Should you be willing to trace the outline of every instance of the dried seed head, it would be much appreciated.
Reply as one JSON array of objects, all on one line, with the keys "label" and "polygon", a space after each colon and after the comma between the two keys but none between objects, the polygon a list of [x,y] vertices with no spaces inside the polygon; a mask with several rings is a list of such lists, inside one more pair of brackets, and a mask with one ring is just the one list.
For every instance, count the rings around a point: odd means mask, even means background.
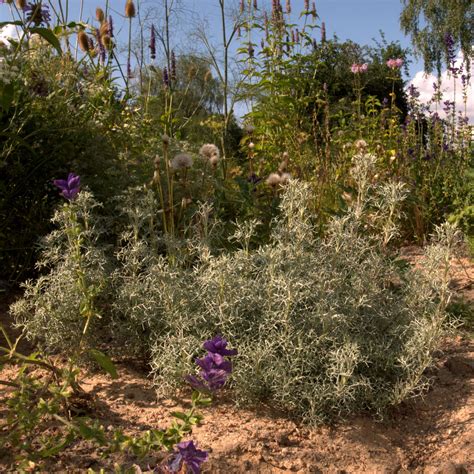
[{"label": "dried seed head", "polygon": [[219,160],[220,156],[220,152],[217,146],[213,144],[204,144],[200,149],[199,154],[204,158],[210,161],[212,157],[217,157],[217,161]]},{"label": "dried seed head", "polygon": [[101,38],[102,43],[105,48],[109,50],[110,50],[113,48],[114,44],[112,40],[109,35],[103,35]]},{"label": "dried seed head", "polygon": [[354,146],[359,150],[362,151],[366,150],[367,146],[367,142],[366,141],[362,139],[359,139],[354,142]]},{"label": "dried seed head", "polygon": [[164,145],[169,145],[170,139],[170,138],[167,134],[163,134],[162,137],[162,141]]},{"label": "dried seed head", "polygon": [[209,162],[214,169],[217,165],[220,159],[219,155],[213,155],[209,160]]},{"label": "dried seed head", "polygon": [[278,170],[280,173],[284,173],[287,169],[289,160],[289,156],[287,152],[284,152],[283,155],[283,159],[279,166]]},{"label": "dried seed head", "polygon": [[170,165],[173,170],[185,169],[191,167],[193,163],[193,159],[192,158],[189,154],[185,153],[182,153],[177,155],[171,160]]},{"label": "dried seed head", "polygon": [[125,7],[125,16],[128,18],[132,18],[136,16],[136,9],[133,0],[127,0]]},{"label": "dried seed head", "polygon": [[96,8],[96,20],[103,24],[105,17],[104,11],[100,8]]},{"label": "dried seed head", "polygon": [[255,144],[252,142],[251,141],[248,145],[248,147],[251,151],[252,150],[255,148]]},{"label": "dried seed head", "polygon": [[26,4],[26,0],[16,0],[16,2],[15,2],[17,7],[22,10],[25,8]]},{"label": "dried seed head", "polygon": [[161,161],[161,157],[157,154],[156,156],[155,154],[154,163],[155,169],[158,169]]},{"label": "dried seed head", "polygon": [[271,173],[265,181],[267,185],[274,188],[275,187],[281,184],[281,178],[279,174],[277,173]]},{"label": "dried seed head", "polygon": [[99,29],[101,37],[102,36],[109,35],[110,29],[109,24],[107,21],[103,21]]},{"label": "dried seed head", "polygon": [[245,131],[248,135],[252,135],[254,133],[255,129],[256,128],[251,125],[246,125],[245,127]]},{"label": "dried seed head", "polygon": [[78,43],[82,51],[87,52],[90,50],[90,43],[89,38],[85,32],[84,31],[80,31],[78,34]]},{"label": "dried seed head", "polygon": [[290,173],[285,172],[281,174],[280,179],[281,184],[284,185],[288,184],[291,178],[291,177]]},{"label": "dried seed head", "polygon": [[353,199],[351,194],[347,192],[344,192],[341,196],[342,198],[348,205],[352,203]]}]

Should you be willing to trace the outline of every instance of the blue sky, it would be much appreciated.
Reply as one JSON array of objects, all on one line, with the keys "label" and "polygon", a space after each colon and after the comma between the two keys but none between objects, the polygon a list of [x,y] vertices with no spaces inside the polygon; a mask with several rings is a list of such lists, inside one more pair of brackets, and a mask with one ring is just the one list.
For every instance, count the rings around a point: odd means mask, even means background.
[{"label": "blue sky", "polygon": [[[402,47],[410,47],[410,40],[400,31],[399,18],[402,7],[402,0],[315,0],[320,22],[325,21],[328,38],[336,34],[341,41],[348,39],[360,44],[373,44],[374,39],[381,40],[380,31],[383,31],[387,42],[399,41]],[[218,40],[220,28],[220,12],[217,0],[167,0],[175,4],[180,13],[174,16],[172,27],[172,47],[176,52],[203,51],[194,34],[197,27],[205,25],[206,32],[211,40]],[[412,81],[420,88],[423,97],[428,101],[432,94],[432,84],[436,78],[423,76],[423,63],[412,57],[405,80]],[[114,18],[116,34],[123,47],[127,42],[127,24],[124,14],[125,0],[109,0],[109,6]],[[144,24],[149,24],[151,20],[158,25],[163,16],[163,0],[134,0],[140,8],[142,16],[150,20]],[[106,0],[83,0],[84,10],[83,20],[94,21],[96,7],[105,8]],[[81,0],[69,0],[69,20],[78,20]],[[295,19],[299,12],[303,10],[304,0],[290,0]],[[6,21],[10,18],[8,5],[0,5],[0,21]],[[238,10],[239,0],[226,0],[226,4],[234,11]],[[264,7],[269,10],[271,6],[271,0],[257,0],[259,8]],[[474,123],[474,99],[468,104],[470,120]],[[446,98],[452,95],[452,81],[446,81]],[[236,110],[238,116],[245,110]],[[121,60],[125,62],[125,55],[121,54]],[[236,41],[235,49],[240,45]],[[52,0],[55,5],[59,0]],[[62,0],[64,6],[67,0]],[[137,19],[133,24],[138,25]],[[283,4],[287,1],[281,0]]]},{"label": "blue sky", "polygon": [[[380,30],[384,31],[387,41],[399,40],[403,47],[409,46],[409,40],[402,33],[399,26],[399,17],[401,9],[401,0],[316,0],[316,6],[320,19],[325,22],[328,36],[335,34],[342,40],[349,39],[361,44],[371,44],[374,38],[380,39]],[[220,21],[218,5],[218,0],[174,0],[182,11],[181,19],[175,28],[176,34],[174,39],[178,44],[183,44],[187,47],[193,46],[190,36],[195,27],[202,20],[206,20],[211,32],[219,28]],[[105,7],[105,0],[84,0],[84,19],[94,19],[96,6]],[[118,16],[123,14],[125,0],[109,0],[109,6],[114,12],[114,17],[118,27],[124,21]],[[142,11],[153,9],[153,14],[159,19],[162,4],[162,0],[141,0]],[[80,0],[69,0],[69,19],[79,19]],[[303,8],[304,0],[291,0],[293,12],[300,12]],[[0,9],[0,21],[6,21],[9,17],[9,10],[7,5],[2,5]],[[410,66],[410,77],[423,68],[421,62],[416,62]],[[258,0],[259,7],[264,6],[270,8],[271,0]],[[227,0],[228,5],[237,7],[240,0]],[[122,32],[122,38],[125,33],[125,28]]]}]

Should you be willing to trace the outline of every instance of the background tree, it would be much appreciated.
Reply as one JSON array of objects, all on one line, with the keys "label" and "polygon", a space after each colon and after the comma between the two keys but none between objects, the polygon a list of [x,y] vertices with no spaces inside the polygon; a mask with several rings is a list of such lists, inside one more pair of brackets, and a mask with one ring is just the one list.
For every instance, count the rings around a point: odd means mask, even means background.
[{"label": "background tree", "polygon": [[448,54],[449,45],[446,45],[446,39],[449,34],[453,39],[455,48],[460,47],[469,68],[474,40],[474,3],[470,0],[403,0],[404,5],[400,18],[400,24],[404,33],[411,36],[415,54],[423,58],[426,71],[431,72],[435,67],[440,74],[442,62],[448,63],[449,59]]}]

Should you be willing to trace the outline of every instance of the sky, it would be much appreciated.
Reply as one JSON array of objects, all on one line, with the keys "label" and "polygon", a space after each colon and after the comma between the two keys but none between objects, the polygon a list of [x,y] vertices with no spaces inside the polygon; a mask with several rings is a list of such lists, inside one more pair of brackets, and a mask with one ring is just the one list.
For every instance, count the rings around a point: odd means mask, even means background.
[{"label": "sky", "polygon": [[[410,47],[410,40],[402,32],[399,25],[399,18],[402,6],[402,0],[316,0],[316,7],[320,20],[325,22],[328,38],[335,34],[342,41],[348,39],[360,44],[374,44],[374,40],[381,40],[380,30],[383,32],[387,41],[399,41],[402,47]],[[172,40],[177,51],[188,51],[198,48],[194,32],[199,25],[206,25],[206,34],[217,39],[220,28],[220,13],[217,0],[167,0],[176,3],[180,12],[172,26]],[[411,56],[408,65],[408,74],[404,77],[408,85],[412,83],[421,88],[421,98],[431,99],[434,76],[424,77],[422,61]],[[109,0],[109,6],[114,18],[119,37],[125,44],[127,32],[126,22],[123,16],[125,0]],[[144,15],[157,22],[161,21],[163,0],[135,0]],[[96,7],[105,8],[106,0],[83,0],[83,19],[94,21]],[[69,0],[69,16],[70,20],[79,18],[81,0]],[[0,5],[0,21],[6,21],[10,18],[8,5]],[[474,96],[471,85],[469,109],[471,122],[474,123]],[[293,13],[303,9],[304,0],[291,0]],[[447,100],[453,92],[453,81],[447,80],[444,87]],[[265,7],[270,10],[271,0],[257,0],[259,8]],[[226,0],[227,5],[237,9],[239,0]],[[67,0],[63,0],[64,6]]]}]

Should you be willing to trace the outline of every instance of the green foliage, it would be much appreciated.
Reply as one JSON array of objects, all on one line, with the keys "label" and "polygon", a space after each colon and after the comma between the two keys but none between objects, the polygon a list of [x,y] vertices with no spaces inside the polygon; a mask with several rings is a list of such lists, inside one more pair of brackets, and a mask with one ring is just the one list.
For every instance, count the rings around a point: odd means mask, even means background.
[{"label": "green foliage", "polygon": [[72,169],[86,177],[86,182],[102,201],[113,195],[118,186],[123,186],[133,180],[134,173],[127,173],[127,164],[119,158],[130,135],[121,122],[126,120],[123,106],[117,101],[116,92],[110,80],[96,76],[93,71],[87,71],[68,56],[57,57],[41,44],[23,57],[19,65],[22,74],[13,81],[14,99],[0,116],[0,128],[4,138],[0,150],[0,165],[2,177],[0,184],[0,218],[2,225],[0,232],[1,277],[5,279],[26,278],[29,274],[37,256],[35,249],[39,236],[44,235],[50,230],[49,219],[58,201],[51,180],[66,174]]}]

